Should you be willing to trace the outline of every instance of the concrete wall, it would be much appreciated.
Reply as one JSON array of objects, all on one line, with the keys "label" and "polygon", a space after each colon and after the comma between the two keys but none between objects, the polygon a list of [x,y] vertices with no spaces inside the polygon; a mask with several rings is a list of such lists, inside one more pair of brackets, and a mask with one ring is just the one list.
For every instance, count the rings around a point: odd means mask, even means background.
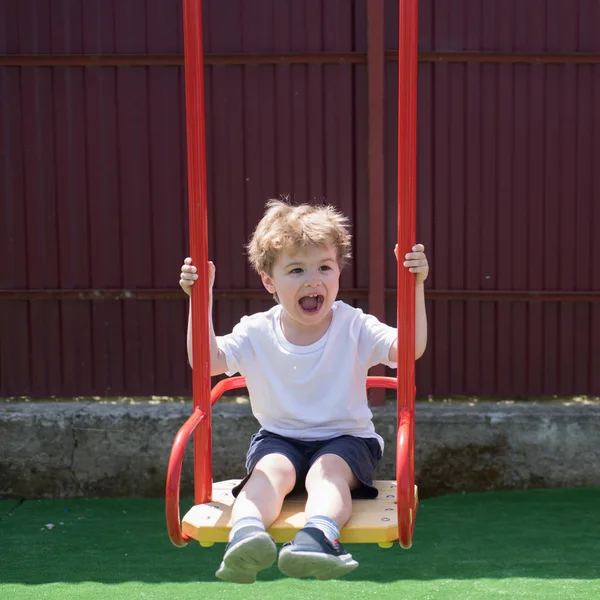
[{"label": "concrete wall", "polygon": [[[164,495],[165,477],[170,450],[175,434],[191,412],[190,404],[32,403],[0,403],[0,496],[25,498],[126,496],[159,497]],[[417,478],[421,497],[457,492],[544,487],[600,486],[600,405],[524,404],[487,403],[475,405],[424,403],[417,406],[416,462]],[[215,480],[242,476],[249,437],[257,426],[248,404],[222,403],[215,405],[213,416],[213,468]],[[375,426],[386,441],[386,449],[377,477],[395,479],[395,406],[374,409]],[[192,495],[192,464],[189,450],[182,475],[182,495]]]}]

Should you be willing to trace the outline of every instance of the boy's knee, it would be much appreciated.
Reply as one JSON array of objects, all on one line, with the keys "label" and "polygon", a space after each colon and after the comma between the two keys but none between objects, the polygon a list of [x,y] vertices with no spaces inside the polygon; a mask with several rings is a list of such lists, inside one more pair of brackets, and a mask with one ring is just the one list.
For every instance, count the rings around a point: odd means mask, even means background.
[{"label": "boy's knee", "polygon": [[290,460],[285,456],[281,454],[270,454],[261,458],[256,465],[252,473],[252,478],[265,477],[271,482],[279,488],[283,489],[287,493],[294,487],[296,480],[296,471],[294,466]]},{"label": "boy's knee", "polygon": [[335,454],[326,454],[321,456],[314,462],[309,471],[307,477],[307,486],[313,483],[317,483],[323,480],[329,481],[344,482],[352,489],[358,485],[359,483],[348,463],[341,457]]}]

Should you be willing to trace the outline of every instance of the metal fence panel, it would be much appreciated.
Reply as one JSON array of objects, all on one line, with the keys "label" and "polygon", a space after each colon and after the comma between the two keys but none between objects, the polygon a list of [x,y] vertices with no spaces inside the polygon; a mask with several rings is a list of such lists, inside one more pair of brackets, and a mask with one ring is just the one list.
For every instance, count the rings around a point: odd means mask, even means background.
[{"label": "metal fence panel", "polygon": [[[187,247],[185,127],[183,89],[181,3],[168,0],[99,1],[0,0],[0,195],[0,396],[189,395],[191,382],[185,354],[186,303],[177,287],[177,274]],[[594,158],[600,141],[600,74],[599,5],[590,1],[529,0],[421,0],[420,7],[418,230],[433,265],[427,293],[431,343],[416,372],[420,394],[506,396],[600,393],[600,247],[593,235],[600,225],[600,185]],[[354,290],[352,302],[366,309],[369,280],[368,99],[366,0],[252,0],[204,0],[210,250],[217,266],[216,328],[227,332],[242,315],[271,305],[247,265],[242,250],[268,198],[286,193],[297,200],[333,202],[354,221],[354,261],[342,279],[342,289]],[[386,57],[385,164],[387,318],[394,322],[396,162],[397,9],[395,0],[386,1],[385,32]]]}]

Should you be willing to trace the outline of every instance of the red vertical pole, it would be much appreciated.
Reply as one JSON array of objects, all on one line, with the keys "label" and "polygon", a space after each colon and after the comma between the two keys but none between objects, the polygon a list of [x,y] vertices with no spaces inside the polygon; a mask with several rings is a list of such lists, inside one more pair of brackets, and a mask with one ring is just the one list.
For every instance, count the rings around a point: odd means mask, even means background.
[{"label": "red vertical pole", "polygon": [[202,24],[202,0],[184,0],[183,5],[187,150],[190,253],[193,263],[197,267],[199,279],[192,289],[192,328],[193,394],[194,409],[200,409],[205,416],[196,429],[194,435],[194,468],[195,504],[211,501],[212,485],[212,439],[211,422],[208,307],[208,253],[206,147],[204,103],[204,82]]},{"label": "red vertical pole", "polygon": [[[408,467],[397,473],[399,490],[406,490],[405,501],[412,510],[414,499],[414,421],[415,399],[415,278],[403,265],[403,256],[416,243],[416,177],[417,77],[418,55],[418,0],[399,0],[399,41],[398,110],[398,240],[399,254],[397,280],[397,320],[399,333],[397,378],[398,384],[398,422],[409,420]],[[398,509],[401,504],[399,496]]]},{"label": "red vertical pole", "polygon": [[[384,169],[384,41],[384,0],[369,0],[367,7],[367,39],[368,107],[368,163],[369,237],[369,313],[384,321],[385,317],[385,288],[384,265],[385,255],[384,240],[385,218]],[[374,389],[370,393],[372,406],[384,405],[385,389]],[[383,366],[378,365],[371,370],[371,376],[384,376],[385,370]]]}]

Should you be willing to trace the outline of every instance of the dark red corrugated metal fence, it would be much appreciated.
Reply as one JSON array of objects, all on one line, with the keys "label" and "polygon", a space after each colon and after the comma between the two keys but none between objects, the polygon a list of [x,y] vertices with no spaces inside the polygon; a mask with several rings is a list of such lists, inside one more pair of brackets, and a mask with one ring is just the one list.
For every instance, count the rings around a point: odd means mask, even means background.
[{"label": "dark red corrugated metal fence", "polygon": [[[172,0],[74,0],[0,0],[0,395],[188,395],[191,383],[185,353],[186,303],[176,284],[187,246],[181,4]],[[428,289],[430,348],[417,367],[419,394],[508,396],[600,393],[600,247],[593,234],[600,229],[600,175],[596,166],[600,142],[600,5],[590,0],[426,0],[420,2],[418,231],[433,264]],[[216,330],[227,332],[242,314],[269,306],[259,282],[246,265],[242,248],[267,199],[285,192],[300,200],[327,200],[341,207],[354,221],[355,259],[342,281],[343,296],[393,321],[396,156],[396,0],[279,1],[205,0],[206,85],[211,253],[217,265]]]}]

